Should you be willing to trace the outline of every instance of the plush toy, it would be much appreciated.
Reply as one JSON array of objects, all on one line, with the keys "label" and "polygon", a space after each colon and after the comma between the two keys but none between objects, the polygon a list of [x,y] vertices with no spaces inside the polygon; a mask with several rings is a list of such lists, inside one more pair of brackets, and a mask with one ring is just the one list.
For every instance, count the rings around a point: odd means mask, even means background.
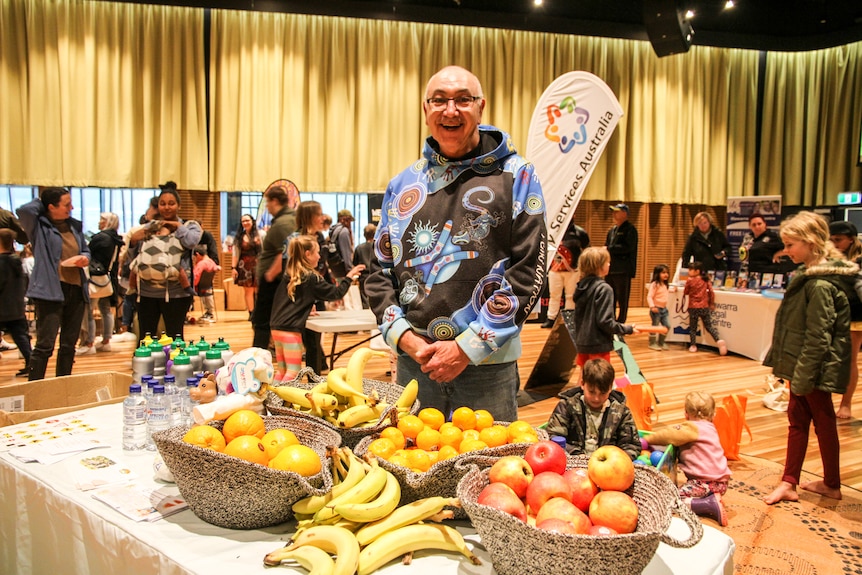
[{"label": "plush toy", "polygon": [[[262,414],[266,413],[263,402],[274,373],[272,366],[272,357],[269,351],[259,348],[248,348],[234,355],[225,366],[217,370],[215,374],[209,374],[199,382],[199,394],[201,385],[206,381],[207,383],[205,392],[210,399],[201,401],[193,410],[193,417],[196,424],[207,423],[214,420],[225,419],[231,414],[241,409],[250,409]],[[223,395],[215,395],[220,389]]]}]

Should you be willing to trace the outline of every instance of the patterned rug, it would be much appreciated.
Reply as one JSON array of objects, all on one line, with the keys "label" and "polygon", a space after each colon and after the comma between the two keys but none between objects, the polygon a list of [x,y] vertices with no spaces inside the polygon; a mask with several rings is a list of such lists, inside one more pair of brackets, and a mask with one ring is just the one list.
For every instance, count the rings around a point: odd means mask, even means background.
[{"label": "patterned rug", "polygon": [[[772,490],[779,480],[782,469],[781,465],[759,458],[742,456],[742,460],[729,462],[733,475],[728,491],[724,498],[729,520],[728,526],[721,529],[734,540],[737,546],[735,554],[735,573],[766,575],[862,575],[862,492],[843,486],[842,491],[843,499],[838,501],[800,490],[800,502],[782,502],[768,507],[760,499]],[[818,478],[803,472],[802,482]],[[705,520],[707,524],[718,527],[713,521]]]}]

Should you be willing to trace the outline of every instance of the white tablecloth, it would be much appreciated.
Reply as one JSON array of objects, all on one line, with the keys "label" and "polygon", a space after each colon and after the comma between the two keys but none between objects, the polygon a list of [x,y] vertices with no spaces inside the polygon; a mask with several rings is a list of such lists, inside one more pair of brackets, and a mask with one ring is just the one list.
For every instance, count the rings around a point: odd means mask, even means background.
[{"label": "white tablecloth", "polygon": [[[775,316],[781,300],[763,296],[755,292],[715,291],[716,308],[713,317],[713,323],[726,343],[729,351],[745,356],[758,361],[762,361],[771,345]],[[668,306],[671,328],[666,341],[689,343],[689,322],[687,299],[682,297],[682,288],[677,288],[677,291],[669,293]],[[699,327],[700,333],[696,341],[701,344],[715,346],[715,341],[703,328],[702,323]]]},{"label": "white tablecloth", "polygon": [[[221,528],[205,523],[187,510],[152,523],[134,522],[76,488],[64,462],[46,466],[36,463],[22,463],[4,452],[0,457],[0,491],[3,503],[0,512],[0,573],[22,575],[35,574],[80,575],[155,574],[243,575],[275,572],[263,567],[262,560],[265,554],[282,546],[293,529],[293,522],[260,530],[240,531]],[[705,526],[703,540],[692,549],[674,549],[662,544],[644,573],[655,575],[675,573],[689,575],[733,575],[734,542],[718,530]],[[417,554],[412,566],[392,563],[379,573],[424,575],[462,574],[489,575],[494,573],[489,556],[477,543],[479,538],[468,524],[460,524],[459,528],[472,543],[473,550],[483,561],[483,566],[473,566],[455,554]],[[99,437],[119,446],[121,433],[121,405],[115,404],[90,409],[84,412],[88,421],[98,429]],[[93,451],[122,461],[151,484],[153,453],[125,453],[118,447]],[[687,536],[687,526],[675,518],[670,533],[681,540]],[[278,573],[306,573],[299,568],[281,567]]]}]

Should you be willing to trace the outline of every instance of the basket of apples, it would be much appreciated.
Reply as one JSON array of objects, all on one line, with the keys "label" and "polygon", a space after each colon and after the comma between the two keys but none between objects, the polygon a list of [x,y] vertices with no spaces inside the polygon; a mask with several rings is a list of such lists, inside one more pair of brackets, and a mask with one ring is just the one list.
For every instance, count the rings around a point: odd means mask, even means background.
[{"label": "basket of apples", "polygon": [[[641,572],[652,559],[660,542],[679,548],[688,548],[699,542],[703,534],[701,522],[679,497],[677,489],[667,477],[653,468],[635,465],[623,450],[613,445],[599,447],[590,458],[567,456],[564,449],[551,441],[533,444],[523,456],[502,457],[489,468],[473,468],[458,484],[457,495],[492,559],[495,570],[500,575],[542,575],[558,571],[562,564],[570,572],[628,575]],[[680,541],[667,534],[674,512],[689,526],[690,538]]]}]

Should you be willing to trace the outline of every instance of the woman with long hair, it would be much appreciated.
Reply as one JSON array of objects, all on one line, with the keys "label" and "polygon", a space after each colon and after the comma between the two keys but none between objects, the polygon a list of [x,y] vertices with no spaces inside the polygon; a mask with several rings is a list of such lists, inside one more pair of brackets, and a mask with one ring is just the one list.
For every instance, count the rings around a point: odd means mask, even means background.
[{"label": "woman with long hair", "polygon": [[[851,324],[850,375],[846,390],[842,396],[841,402],[836,414],[837,418],[847,419],[851,417],[851,406],[858,379],[858,367],[857,363],[859,351],[862,344],[862,302],[851,297],[850,302]],[[846,259],[858,265],[862,264],[862,242],[858,237],[857,227],[850,221],[836,221],[830,223],[829,229],[830,235],[830,240]]]},{"label": "woman with long hair", "polygon": [[234,237],[233,252],[233,269],[232,273],[234,284],[243,288],[246,305],[251,320],[255,304],[255,298],[257,291],[257,280],[255,276],[255,271],[258,257],[261,251],[261,238],[253,217],[248,214],[243,214],[238,228]]}]

